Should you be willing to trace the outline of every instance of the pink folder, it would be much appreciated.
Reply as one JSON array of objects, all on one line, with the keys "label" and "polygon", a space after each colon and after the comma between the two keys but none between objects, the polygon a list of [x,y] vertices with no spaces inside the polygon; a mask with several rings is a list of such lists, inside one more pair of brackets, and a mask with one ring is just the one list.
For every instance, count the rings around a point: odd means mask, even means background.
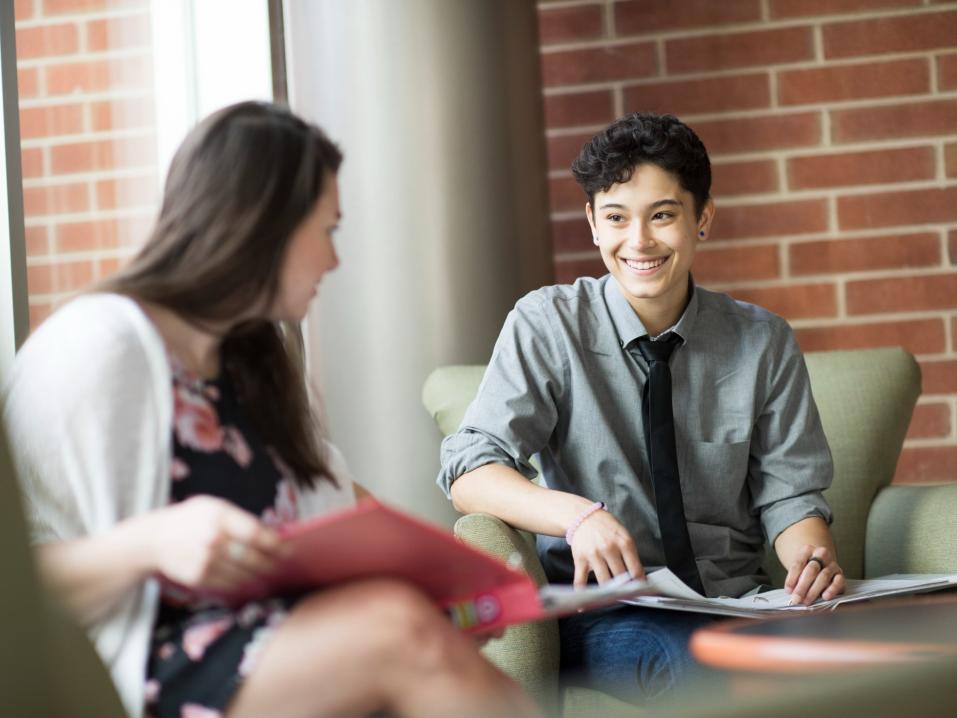
[{"label": "pink folder", "polygon": [[493,556],[463,543],[446,530],[385,506],[367,497],[355,507],[286,526],[281,531],[292,550],[274,574],[230,597],[236,603],[282,592],[319,588],[362,578],[391,577],[405,580],[417,586],[448,612],[454,623],[463,630],[475,633],[489,632],[512,624],[538,620],[611,603],[621,598],[648,592],[645,581],[633,581],[625,588],[603,589],[598,587],[557,597],[543,597],[534,581],[521,570],[512,568]]},{"label": "pink folder", "polygon": [[385,506],[369,497],[354,507],[283,527],[281,532],[291,549],[290,555],[266,581],[248,585],[239,593],[230,597],[231,602],[240,602],[288,591],[318,588],[370,577],[391,577],[405,580],[415,585],[448,611],[454,623],[464,630],[475,632],[491,631],[510,624],[545,618],[536,583],[522,571],[512,568],[496,558],[460,541],[446,530]]}]

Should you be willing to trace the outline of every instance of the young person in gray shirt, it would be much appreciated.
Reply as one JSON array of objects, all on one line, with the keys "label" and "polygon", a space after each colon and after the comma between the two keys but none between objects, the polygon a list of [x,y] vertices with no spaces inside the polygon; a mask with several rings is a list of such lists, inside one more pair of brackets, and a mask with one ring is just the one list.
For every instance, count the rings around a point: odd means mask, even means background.
[{"label": "young person in gray shirt", "polygon": [[[805,364],[787,322],[766,310],[696,286],[690,272],[698,243],[707,240],[714,217],[710,163],[704,146],[692,130],[674,117],[638,113],[619,119],[585,145],[571,168],[587,197],[585,212],[608,275],[540,289],[522,298],[507,317],[477,395],[457,432],[443,441],[439,483],[461,512],[487,512],[536,535],[544,568],[551,582],[603,582],[626,571],[640,578],[648,567],[667,566],[705,594],[739,596],[768,581],[761,568],[765,542],[770,542],[787,573],[786,585],[796,603],[832,598],[845,588],[829,527],[830,511],[821,493],[832,481],[831,457],[811,392]],[[692,665],[687,646],[691,632],[710,618],[697,614],[621,606],[570,617],[560,622],[562,664],[564,675],[639,701],[670,692]],[[670,369],[670,390],[654,388],[663,366]],[[542,485],[528,481],[538,474],[529,459],[539,457]],[[649,352],[666,344],[672,347],[660,362]]]}]

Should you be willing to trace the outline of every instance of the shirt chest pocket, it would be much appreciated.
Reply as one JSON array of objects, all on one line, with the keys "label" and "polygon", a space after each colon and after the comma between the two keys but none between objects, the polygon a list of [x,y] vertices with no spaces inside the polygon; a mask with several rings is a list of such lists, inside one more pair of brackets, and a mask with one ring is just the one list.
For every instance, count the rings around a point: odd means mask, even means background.
[{"label": "shirt chest pocket", "polygon": [[726,525],[733,525],[736,518],[747,512],[749,504],[746,484],[749,468],[750,438],[742,441],[714,442],[687,440],[679,447],[679,464],[680,478],[687,519],[693,522]]}]

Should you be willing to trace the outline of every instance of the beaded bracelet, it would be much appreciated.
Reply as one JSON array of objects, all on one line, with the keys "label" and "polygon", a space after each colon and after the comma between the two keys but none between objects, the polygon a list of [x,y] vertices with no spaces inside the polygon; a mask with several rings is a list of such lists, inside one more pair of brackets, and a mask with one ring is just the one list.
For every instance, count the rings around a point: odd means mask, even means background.
[{"label": "beaded bracelet", "polygon": [[583,521],[589,516],[597,511],[605,509],[607,505],[602,501],[597,501],[584,510],[573,522],[566,532],[565,537],[567,544],[571,545],[574,534]]}]

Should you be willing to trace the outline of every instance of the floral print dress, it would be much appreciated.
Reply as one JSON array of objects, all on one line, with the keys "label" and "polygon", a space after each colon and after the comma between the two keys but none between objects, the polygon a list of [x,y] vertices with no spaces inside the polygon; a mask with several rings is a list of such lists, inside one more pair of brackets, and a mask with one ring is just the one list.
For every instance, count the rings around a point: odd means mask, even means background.
[{"label": "floral print dress", "polygon": [[[254,669],[260,651],[295,601],[294,597],[271,598],[231,608],[219,602],[202,599],[170,585],[164,585],[149,656],[146,680],[146,712],[155,718],[220,718],[244,678]],[[244,416],[232,386],[225,374],[214,380],[202,380],[186,370],[174,357],[170,357],[173,377],[174,414],[172,431],[171,504],[201,493],[226,499],[274,526],[297,519],[293,473],[270,447],[264,445]]]}]

